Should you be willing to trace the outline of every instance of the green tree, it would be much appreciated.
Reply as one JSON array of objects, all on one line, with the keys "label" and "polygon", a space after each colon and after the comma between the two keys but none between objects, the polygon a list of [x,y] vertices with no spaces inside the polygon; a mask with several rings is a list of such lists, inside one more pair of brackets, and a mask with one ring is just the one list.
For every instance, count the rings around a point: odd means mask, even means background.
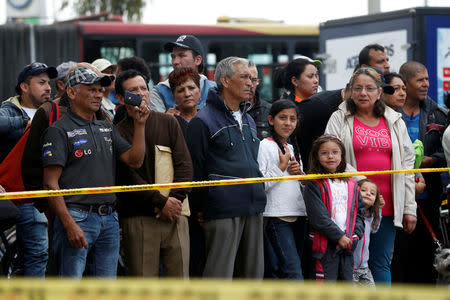
[{"label": "green tree", "polygon": [[74,11],[80,16],[103,13],[104,12],[110,12],[115,15],[120,15],[125,20],[130,21],[134,21],[139,22],[142,18],[142,10],[146,4],[144,0],[100,0],[96,1],[94,0],[63,0],[62,4],[61,9],[71,6]]}]

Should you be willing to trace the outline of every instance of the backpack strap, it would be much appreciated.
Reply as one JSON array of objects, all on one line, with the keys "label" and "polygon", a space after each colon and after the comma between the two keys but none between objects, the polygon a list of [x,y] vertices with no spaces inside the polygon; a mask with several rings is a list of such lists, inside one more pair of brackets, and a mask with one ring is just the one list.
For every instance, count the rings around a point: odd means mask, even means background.
[{"label": "backpack strap", "polygon": [[52,101],[51,100],[52,110],[50,114],[49,121],[49,126],[51,126],[54,122],[60,118],[60,111],[59,106],[56,102]]}]

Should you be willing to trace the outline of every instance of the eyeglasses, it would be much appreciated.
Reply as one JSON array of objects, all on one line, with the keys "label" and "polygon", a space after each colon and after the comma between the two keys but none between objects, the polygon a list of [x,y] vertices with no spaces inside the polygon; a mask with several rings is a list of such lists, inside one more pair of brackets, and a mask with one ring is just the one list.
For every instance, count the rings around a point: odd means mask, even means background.
[{"label": "eyeglasses", "polygon": [[335,157],[340,155],[341,153],[341,151],[339,150],[335,150],[331,151],[321,151],[319,152],[319,156],[325,157],[329,157],[331,155]]},{"label": "eyeglasses", "polygon": [[372,87],[368,86],[370,87],[358,87],[352,88],[352,90],[354,93],[358,93],[358,94],[362,92],[364,90],[368,93],[372,93],[377,91],[378,89],[378,87]]},{"label": "eyeglasses", "polygon": [[259,85],[260,81],[260,79],[256,78],[251,78],[251,81],[253,85]]}]

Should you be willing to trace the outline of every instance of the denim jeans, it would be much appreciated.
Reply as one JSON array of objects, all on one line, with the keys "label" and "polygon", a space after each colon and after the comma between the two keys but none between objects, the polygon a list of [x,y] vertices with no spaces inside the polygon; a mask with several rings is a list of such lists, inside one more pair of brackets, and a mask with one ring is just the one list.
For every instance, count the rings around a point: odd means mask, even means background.
[{"label": "denim jeans", "polygon": [[54,226],[53,249],[55,257],[55,263],[58,275],[62,277],[70,277],[81,278],[84,274],[88,276],[103,277],[110,277],[115,278],[117,270],[119,250],[119,225],[117,212],[114,211],[107,215],[101,217],[98,213],[91,211],[86,211],[74,208],[68,208],[69,213],[84,233],[88,244],[88,249],[82,248],[75,248],[71,246],[68,240],[66,231],[58,217],[55,218]]},{"label": "denim jeans", "polygon": [[18,204],[21,215],[16,227],[17,238],[19,243],[19,250],[21,261],[23,260],[24,276],[37,277],[45,277],[48,258],[48,226],[47,219],[44,213],[40,213],[34,206],[33,203]]},{"label": "denim jeans", "polygon": [[[299,217],[297,221],[293,222],[287,222],[275,217],[270,217],[265,228],[266,235],[270,243],[277,258],[280,277],[282,278],[299,279],[303,280],[301,261],[307,228],[305,218]],[[276,267],[271,268],[276,270]]]},{"label": "denim jeans", "polygon": [[378,231],[371,234],[369,249],[369,267],[372,273],[375,283],[383,283],[389,285],[391,284],[391,262],[393,249],[396,233],[396,229],[393,222],[393,217],[389,217],[383,216]]}]

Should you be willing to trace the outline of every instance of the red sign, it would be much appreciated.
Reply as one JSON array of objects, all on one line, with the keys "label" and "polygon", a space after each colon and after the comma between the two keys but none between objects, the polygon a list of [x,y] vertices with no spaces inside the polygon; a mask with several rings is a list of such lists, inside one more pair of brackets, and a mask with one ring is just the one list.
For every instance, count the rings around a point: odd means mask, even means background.
[{"label": "red sign", "polygon": [[443,77],[450,77],[450,67],[446,67],[444,68],[443,69]]},{"label": "red sign", "polygon": [[450,81],[444,81],[443,84],[443,90],[446,91],[450,91]]}]

